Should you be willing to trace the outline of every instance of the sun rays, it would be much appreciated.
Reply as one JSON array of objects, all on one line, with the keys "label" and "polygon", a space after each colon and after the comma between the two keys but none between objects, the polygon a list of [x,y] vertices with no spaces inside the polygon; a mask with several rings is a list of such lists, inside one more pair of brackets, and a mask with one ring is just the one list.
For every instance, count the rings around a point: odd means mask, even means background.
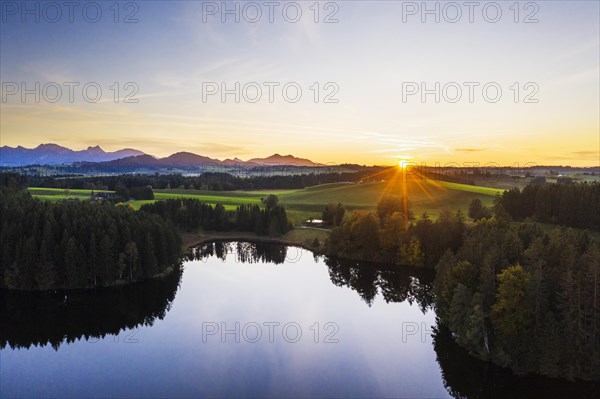
[{"label": "sun rays", "polygon": [[384,185],[377,199],[378,202],[385,197],[393,197],[402,198],[404,218],[404,224],[406,228],[410,221],[410,208],[420,205],[426,205],[436,207],[439,205],[441,199],[440,194],[449,190],[438,182],[430,177],[425,167],[409,161],[405,159],[399,159],[397,166],[389,167],[372,174],[364,178],[364,183],[375,183]]}]

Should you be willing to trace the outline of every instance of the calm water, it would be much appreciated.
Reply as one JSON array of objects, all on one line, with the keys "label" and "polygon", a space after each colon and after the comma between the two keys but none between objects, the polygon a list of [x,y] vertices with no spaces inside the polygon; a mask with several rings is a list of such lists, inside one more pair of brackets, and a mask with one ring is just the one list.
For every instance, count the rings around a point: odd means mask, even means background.
[{"label": "calm water", "polygon": [[592,396],[597,386],[568,384],[554,380],[515,377],[505,371],[474,360],[454,345],[444,330],[432,333],[436,323],[431,294],[432,275],[419,270],[375,267],[371,265],[314,258],[309,251],[281,246],[240,243],[219,243],[200,248],[196,260],[186,262],[184,271],[165,280],[153,281],[120,289],[49,295],[1,292],[0,319],[0,397],[83,397],[98,396],[129,397],[223,397],[393,397],[397,398],[496,397],[558,397],[575,392],[580,396]]}]

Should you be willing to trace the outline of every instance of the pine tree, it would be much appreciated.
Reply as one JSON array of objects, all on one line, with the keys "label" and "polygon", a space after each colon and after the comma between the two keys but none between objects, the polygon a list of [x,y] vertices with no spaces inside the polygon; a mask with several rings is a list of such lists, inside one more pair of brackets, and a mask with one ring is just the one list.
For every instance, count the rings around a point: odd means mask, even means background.
[{"label": "pine tree", "polygon": [[131,242],[126,245],[125,250],[125,261],[126,261],[128,277],[131,282],[137,274],[139,259],[138,246],[133,242]]},{"label": "pine tree", "polygon": [[142,267],[146,278],[155,276],[158,272],[157,261],[156,257],[154,253],[154,246],[150,234],[146,232],[145,237],[144,244],[142,248]]},{"label": "pine tree", "polygon": [[96,240],[96,236],[93,232],[90,238],[89,249],[89,263],[90,269],[89,267],[90,280],[92,283],[93,287],[97,287],[97,283],[99,264],[99,252],[97,248]]}]

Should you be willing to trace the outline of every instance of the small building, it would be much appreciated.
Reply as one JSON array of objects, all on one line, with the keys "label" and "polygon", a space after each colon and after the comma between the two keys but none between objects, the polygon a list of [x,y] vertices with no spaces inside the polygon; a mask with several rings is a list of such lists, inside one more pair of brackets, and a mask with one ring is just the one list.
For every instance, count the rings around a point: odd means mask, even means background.
[{"label": "small building", "polygon": [[92,192],[92,196],[91,200],[93,201],[104,200],[109,200],[115,198],[115,193],[109,192],[95,192],[97,193]]}]

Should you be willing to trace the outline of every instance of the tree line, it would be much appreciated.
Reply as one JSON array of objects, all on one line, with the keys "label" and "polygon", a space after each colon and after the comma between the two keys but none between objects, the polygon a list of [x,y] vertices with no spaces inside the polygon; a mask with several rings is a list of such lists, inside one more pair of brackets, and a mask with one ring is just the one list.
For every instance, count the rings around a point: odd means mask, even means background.
[{"label": "tree line", "polygon": [[87,288],[115,285],[119,280],[136,281],[154,277],[179,264],[181,249],[181,241],[174,226],[169,222],[148,213],[135,212],[125,207],[116,207],[104,202],[62,201],[55,203],[34,199],[25,191],[16,191],[2,186],[0,193],[0,217],[1,221],[0,244],[2,251],[0,266],[0,285],[10,289],[33,290],[47,290],[63,288]]},{"label": "tree line", "polygon": [[592,183],[585,182],[583,183],[551,184],[529,185],[524,187],[522,191],[517,188],[505,192],[498,203],[516,220],[522,220],[526,218],[531,218],[538,222],[558,224],[572,227],[593,229],[600,232],[600,183],[596,182]]},{"label": "tree line", "polygon": [[[442,211],[436,220],[432,220],[425,212],[417,221],[410,209],[410,201],[402,197],[394,196],[384,196],[377,205],[377,212],[359,211],[354,211],[333,229],[323,251],[330,256],[396,264],[422,266],[433,268],[447,249],[457,250],[462,242],[462,236],[466,228],[465,218],[460,211],[453,213],[446,211]],[[337,205],[333,210],[338,210],[341,205]],[[325,212],[332,213],[331,209]]]},{"label": "tree line", "polygon": [[122,184],[117,184],[115,191],[115,201],[128,201],[129,199],[140,200],[154,200],[154,194],[152,186],[148,185],[142,186],[135,186],[126,187]]},{"label": "tree line", "polygon": [[280,236],[288,232],[291,228],[291,223],[288,219],[284,207],[278,204],[278,198],[273,194],[263,199],[264,208],[256,204],[238,206],[234,212],[226,211],[222,203],[215,206],[201,202],[197,199],[185,198],[175,198],[144,205],[140,208],[141,212],[155,214],[171,222],[180,229],[191,231],[199,229],[219,231],[235,231],[254,232],[258,235]]},{"label": "tree line", "polygon": [[27,176],[28,186],[37,187],[81,189],[108,190],[115,191],[120,186],[126,188],[150,186],[154,189],[174,189],[222,191],[268,189],[300,189],[321,184],[353,181],[357,181],[373,171],[368,168],[361,168],[354,172],[332,172],[301,174],[241,176],[237,176],[227,173],[208,172],[195,176],[186,176],[179,174],[127,175],[87,176]]}]

